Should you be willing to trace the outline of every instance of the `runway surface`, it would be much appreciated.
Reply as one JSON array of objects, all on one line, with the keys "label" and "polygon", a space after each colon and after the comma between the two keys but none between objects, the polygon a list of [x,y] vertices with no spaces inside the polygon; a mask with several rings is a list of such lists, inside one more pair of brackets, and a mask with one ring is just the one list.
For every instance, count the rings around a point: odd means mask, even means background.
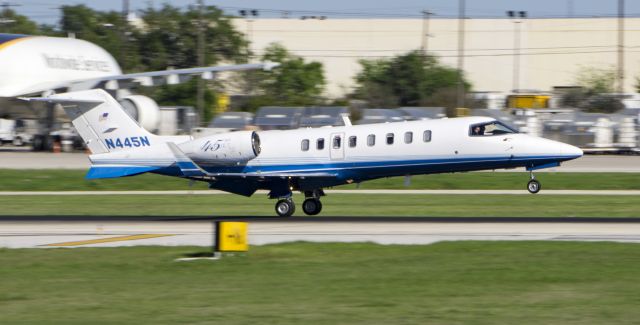
[{"label": "runway surface", "polygon": [[[356,217],[270,218],[266,217],[240,218],[235,219],[249,221],[249,241],[251,245],[259,245],[298,241],[321,242],[372,242],[382,244],[429,244],[442,241],[479,240],[543,240],[566,241],[607,241],[640,243],[640,222],[634,219],[580,218],[484,218],[374,217],[370,218]],[[109,217],[89,218],[78,217],[68,221],[62,217],[0,217],[0,247],[14,248],[91,247],[106,247],[148,245],[178,246],[182,245],[211,246],[214,234],[212,219],[175,217],[150,217],[134,219]]]},{"label": "runway surface", "polygon": [[[0,168],[5,169],[88,169],[90,164],[87,155],[83,153],[42,153],[5,150],[0,149]],[[564,163],[561,167],[544,169],[537,172],[640,172],[640,156],[604,155],[587,155],[581,158]],[[525,169],[513,169],[508,171],[522,171]]]},{"label": "runway surface", "polygon": [[[163,195],[232,195],[231,193],[218,190],[178,190],[156,191],[150,190],[148,191],[0,191],[0,196],[81,196],[104,195],[150,195],[154,196]],[[437,194],[460,195],[532,195],[526,190],[422,190],[400,189],[357,189],[341,190],[329,189],[323,191],[328,194],[391,194],[404,195],[408,194],[429,195]],[[640,190],[544,190],[536,195],[603,195],[607,196],[614,195],[631,196],[640,195]],[[268,194],[268,191],[260,190],[255,194]]]}]

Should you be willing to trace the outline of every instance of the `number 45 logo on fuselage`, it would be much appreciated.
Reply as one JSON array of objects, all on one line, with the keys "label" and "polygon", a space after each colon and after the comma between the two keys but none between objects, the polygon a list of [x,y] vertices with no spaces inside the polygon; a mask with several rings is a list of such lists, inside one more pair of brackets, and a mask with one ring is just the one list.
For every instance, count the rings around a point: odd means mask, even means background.
[{"label": "number 45 logo on fuselage", "polygon": [[109,139],[105,139],[105,143],[108,149],[123,148],[127,147],[129,148],[145,146],[150,146],[150,142],[147,136],[141,137],[126,137],[122,139],[121,138]]}]

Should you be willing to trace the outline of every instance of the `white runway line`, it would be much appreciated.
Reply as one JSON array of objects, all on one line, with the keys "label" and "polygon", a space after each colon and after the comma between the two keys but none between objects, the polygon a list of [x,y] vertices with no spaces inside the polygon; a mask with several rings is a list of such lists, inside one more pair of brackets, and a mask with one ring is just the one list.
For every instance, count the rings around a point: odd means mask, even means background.
[{"label": "white runway line", "polygon": [[[320,242],[370,242],[382,244],[429,244],[442,241],[478,240],[543,240],[566,241],[600,241],[640,243],[640,223],[511,223],[412,222],[334,222],[249,222],[249,241],[251,245],[262,245],[297,241]],[[148,245],[173,246],[211,246],[213,241],[213,225],[209,222],[120,222],[116,221],[102,222],[0,222],[0,247],[15,248],[25,248],[42,247],[49,244],[100,239],[148,234],[150,238],[125,241],[108,242],[65,247],[110,247]],[[153,237],[154,234],[166,234],[171,236]]]},{"label": "white runway line", "polygon": [[[96,195],[151,195],[155,196],[162,195],[228,195],[229,193],[217,190],[175,190],[173,191],[0,191],[0,196],[73,196]],[[440,194],[457,195],[476,195],[480,194],[495,195],[531,195],[528,191],[524,190],[421,190],[399,189],[395,190],[379,189],[356,189],[352,190],[324,190],[328,194],[391,194],[404,195],[408,194],[427,195],[436,195]],[[620,195],[631,196],[640,195],[640,190],[543,190],[535,195]],[[267,194],[267,191],[257,191],[256,194]]]}]

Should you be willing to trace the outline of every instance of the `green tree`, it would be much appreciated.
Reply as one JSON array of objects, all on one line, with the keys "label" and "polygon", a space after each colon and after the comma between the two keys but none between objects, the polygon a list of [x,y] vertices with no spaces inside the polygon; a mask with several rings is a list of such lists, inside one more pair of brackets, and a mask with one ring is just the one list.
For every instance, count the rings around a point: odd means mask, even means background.
[{"label": "green tree", "polygon": [[[197,86],[197,79],[192,79],[181,84],[171,85],[162,85],[156,88],[152,93],[154,100],[164,106],[189,106],[196,107],[196,98],[195,94]],[[204,96],[205,102],[205,106],[210,108],[215,106],[216,96],[214,92],[207,89]],[[204,121],[207,121],[211,116],[211,109],[209,112],[205,112]]]},{"label": "green tree", "polygon": [[[457,70],[440,64],[436,57],[423,55],[418,51],[414,51],[386,60],[361,60],[362,71],[355,77],[357,87],[352,97],[368,101],[370,107],[418,106],[423,105],[439,105],[447,107],[453,105],[454,101],[448,97],[456,96],[454,90],[457,83],[458,74]],[[464,80],[466,89],[470,89],[470,83]]]},{"label": "green tree", "polygon": [[606,93],[612,93],[614,89],[616,77],[616,72],[613,67],[607,68],[583,67],[578,72],[576,76],[576,83],[587,91],[588,94],[592,95]]},{"label": "green tree", "polygon": [[268,105],[289,106],[302,106],[318,104],[323,101],[322,94],[325,84],[324,72],[322,64],[318,62],[306,62],[300,57],[294,55],[281,45],[273,43],[266,48],[261,60],[280,63],[280,66],[270,71],[262,72],[245,72],[245,84],[250,88],[254,88],[256,95],[251,98],[244,108],[250,110],[254,110],[259,107]]},{"label": "green tree", "polygon": [[36,35],[39,34],[39,29],[37,24],[26,17],[18,14],[13,10],[9,9],[5,9],[0,12],[0,32],[4,33]]},{"label": "green tree", "polygon": [[[146,26],[145,33],[140,36],[139,49],[144,67],[151,70],[164,69],[168,67],[184,68],[197,66],[198,49],[197,42],[200,20],[200,11],[195,7],[191,6],[184,12],[178,8],[165,3],[161,9],[157,10],[151,7],[143,11],[142,18]],[[204,22],[205,55],[204,59],[205,65],[214,65],[224,61],[241,62],[248,57],[248,44],[241,33],[235,30],[229,17],[225,16],[221,10],[213,6],[206,6],[203,10],[202,18]]]},{"label": "green tree", "polygon": [[[248,56],[248,44],[241,33],[236,31],[229,17],[225,16],[221,10],[213,6],[203,7],[202,16],[196,7],[191,6],[185,11],[165,3],[159,10],[150,7],[144,11],[141,17],[145,25],[144,32],[138,35],[137,50],[140,54],[142,70],[161,70],[169,67],[178,68],[194,67],[198,65],[198,33],[202,25],[205,43],[204,52],[204,65],[215,65],[224,62],[244,62]],[[196,106],[197,82],[193,80],[183,85],[166,85],[152,91],[150,95],[163,105],[183,105]],[[210,81],[205,81],[205,99],[202,120],[205,124],[213,116],[216,100],[216,91],[220,88],[217,83]]]},{"label": "green tree", "polygon": [[140,33],[129,25],[120,12],[112,11],[106,12],[96,11],[84,5],[62,6],[62,17],[60,23],[61,29],[64,35],[73,34],[78,38],[97,44],[111,54],[118,62],[123,70],[127,72],[138,71],[145,69],[140,64],[140,60],[136,44],[140,44],[138,39]]},{"label": "green tree", "polygon": [[564,94],[561,99],[561,104],[564,106],[575,107],[587,112],[612,113],[624,108],[624,106],[616,94],[611,94],[614,90],[616,76],[616,72],[614,68],[582,67],[576,75],[575,82],[579,87]]}]

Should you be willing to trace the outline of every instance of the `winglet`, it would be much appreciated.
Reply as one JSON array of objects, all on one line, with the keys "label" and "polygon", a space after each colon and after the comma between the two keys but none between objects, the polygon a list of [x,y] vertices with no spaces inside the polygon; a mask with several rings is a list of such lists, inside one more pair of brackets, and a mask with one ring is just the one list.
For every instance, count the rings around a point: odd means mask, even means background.
[{"label": "winglet", "polygon": [[176,159],[176,163],[182,174],[186,177],[198,177],[207,176],[210,174],[204,170],[189,158],[175,143],[171,142],[167,142],[168,146],[174,155]]}]

